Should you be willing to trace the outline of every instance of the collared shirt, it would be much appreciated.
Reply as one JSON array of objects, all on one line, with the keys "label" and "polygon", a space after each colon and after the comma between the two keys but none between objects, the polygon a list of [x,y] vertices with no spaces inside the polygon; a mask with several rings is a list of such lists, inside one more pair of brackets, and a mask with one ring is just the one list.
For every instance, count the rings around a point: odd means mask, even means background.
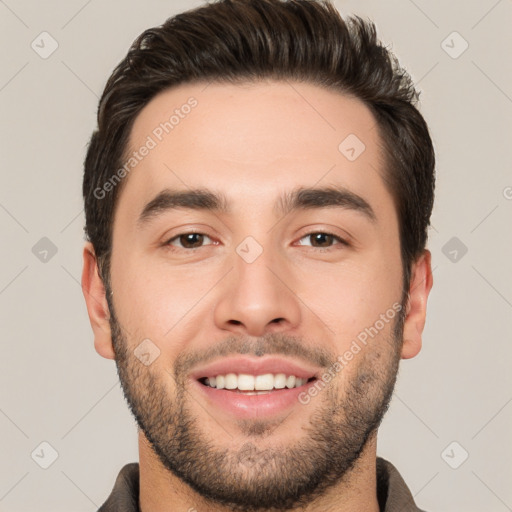
[{"label": "collared shirt", "polygon": [[[381,458],[377,458],[377,494],[380,512],[424,512],[416,506],[411,493],[398,471],[391,463]],[[108,499],[97,512],[140,512],[139,503],[139,463],[131,463],[124,466],[119,473],[112,491]]]}]

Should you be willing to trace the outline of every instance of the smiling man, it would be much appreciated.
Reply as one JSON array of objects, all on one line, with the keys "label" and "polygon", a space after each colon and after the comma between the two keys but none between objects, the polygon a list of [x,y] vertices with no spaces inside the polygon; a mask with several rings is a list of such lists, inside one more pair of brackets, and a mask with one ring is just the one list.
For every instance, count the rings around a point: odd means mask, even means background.
[{"label": "smiling man", "polygon": [[87,242],[84,249],[83,288],[98,354],[115,360],[124,394],[138,425],[140,462],[124,466],[101,512],[241,511],[402,512],[419,510],[396,468],[377,456],[377,430],[391,398],[400,360],[419,353],[432,281],[430,252],[425,248],[434,192],[434,153],[427,126],[414,104],[418,96],[408,75],[376,38],[374,25],[355,17],[343,20],[332,5],[315,1],[223,0],[182,14],[140,35],[108,81],[98,109],[98,129],[92,136],[85,163],[84,188]]}]

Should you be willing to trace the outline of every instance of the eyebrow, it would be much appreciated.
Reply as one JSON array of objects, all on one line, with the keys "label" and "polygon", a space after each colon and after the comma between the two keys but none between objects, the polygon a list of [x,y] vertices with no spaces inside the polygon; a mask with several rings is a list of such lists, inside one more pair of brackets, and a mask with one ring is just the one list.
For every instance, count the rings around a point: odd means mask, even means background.
[{"label": "eyebrow", "polygon": [[[341,186],[330,186],[322,188],[298,188],[290,192],[286,192],[277,199],[274,208],[275,214],[284,216],[295,210],[316,209],[332,207],[342,208],[355,211],[361,214],[372,223],[377,223],[377,218],[373,209],[365,199],[353,192]],[[178,190],[164,189],[145,205],[138,218],[137,225],[141,228],[166,212],[178,209],[187,209],[229,214],[231,210],[229,202],[224,194],[202,188],[187,190]]]}]

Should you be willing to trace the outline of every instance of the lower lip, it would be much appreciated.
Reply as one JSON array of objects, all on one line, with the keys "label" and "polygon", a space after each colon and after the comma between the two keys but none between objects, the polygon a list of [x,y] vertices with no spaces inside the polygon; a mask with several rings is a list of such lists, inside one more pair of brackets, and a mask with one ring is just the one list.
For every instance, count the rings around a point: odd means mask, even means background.
[{"label": "lower lip", "polygon": [[207,386],[194,379],[194,384],[199,387],[199,392],[203,394],[213,407],[222,409],[242,419],[253,419],[273,416],[286,411],[295,405],[302,405],[299,401],[299,395],[307,390],[309,386],[314,384],[314,380],[296,388],[275,390],[268,393],[257,395],[248,395],[242,392],[231,391],[224,389],[218,389]]}]

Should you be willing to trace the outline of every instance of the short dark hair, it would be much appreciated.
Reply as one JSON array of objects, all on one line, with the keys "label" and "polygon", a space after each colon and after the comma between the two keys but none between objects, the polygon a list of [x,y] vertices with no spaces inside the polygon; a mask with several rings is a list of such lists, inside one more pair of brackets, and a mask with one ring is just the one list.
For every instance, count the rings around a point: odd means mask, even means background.
[{"label": "short dark hair", "polygon": [[168,19],[163,25],[144,31],[133,43],[126,56],[116,67],[107,82],[98,106],[98,128],[93,133],[85,156],[83,187],[86,223],[84,231],[95,250],[101,277],[110,290],[110,266],[114,212],[117,200],[126,178],[106,192],[104,186],[124,164],[132,123],[144,106],[161,91],[185,83],[211,82],[236,84],[272,79],[305,82],[358,98],[367,106],[376,118],[379,134],[383,142],[385,166],[382,177],[394,201],[399,221],[404,295],[409,289],[412,263],[424,252],[433,204],[435,155],[427,124],[416,107],[419,96],[409,75],[400,65],[397,58],[377,40],[375,24],[356,16],[342,17],[328,0],[219,0]]}]

